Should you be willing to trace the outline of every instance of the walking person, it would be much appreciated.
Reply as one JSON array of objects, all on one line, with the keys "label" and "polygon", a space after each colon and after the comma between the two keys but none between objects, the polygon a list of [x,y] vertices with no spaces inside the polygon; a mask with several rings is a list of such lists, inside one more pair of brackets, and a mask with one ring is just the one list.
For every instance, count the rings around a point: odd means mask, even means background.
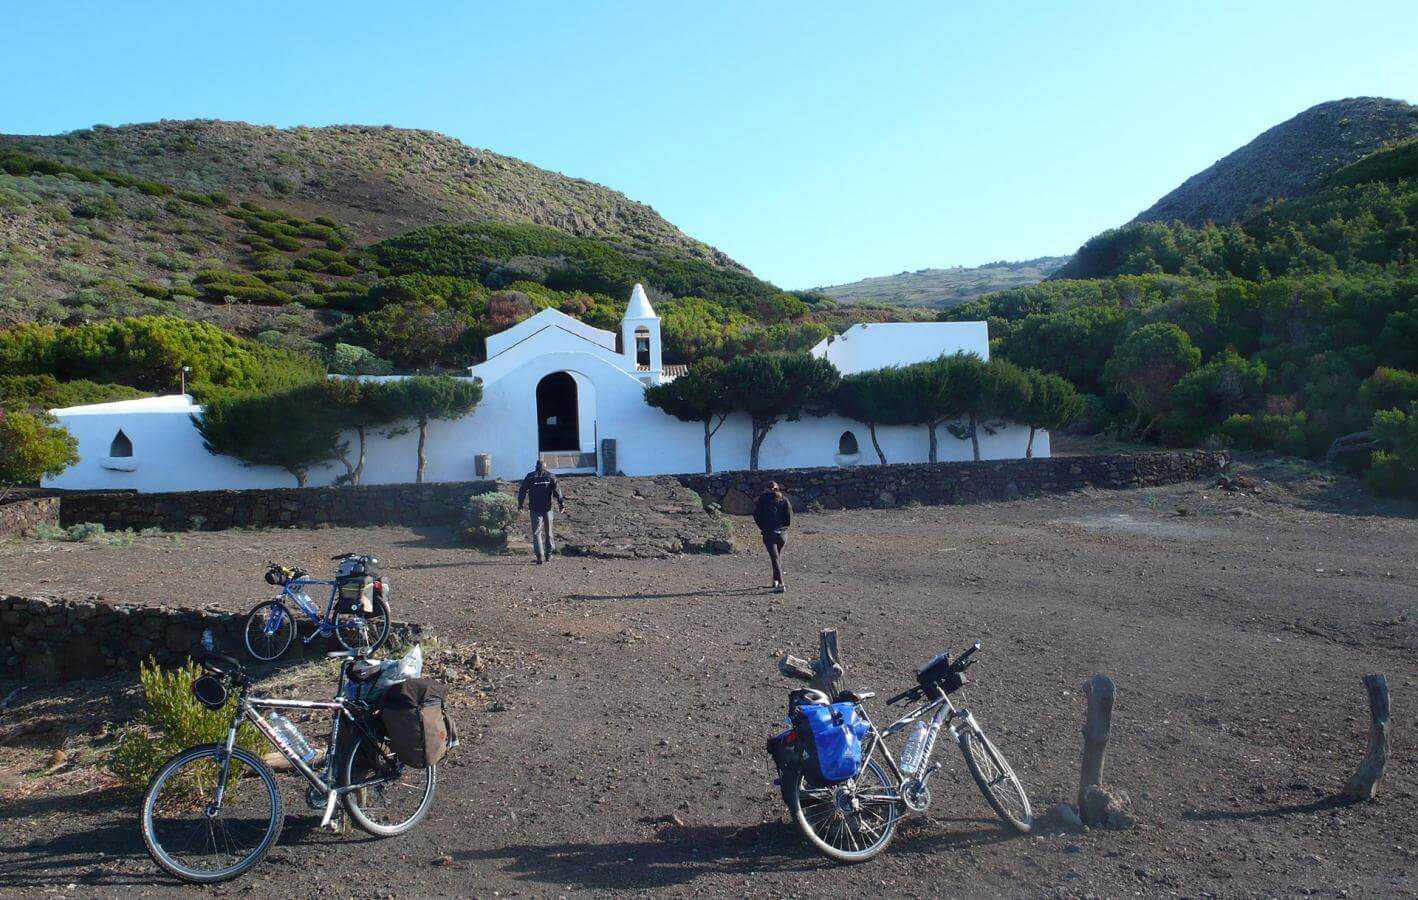
[{"label": "walking person", "polygon": [[531,520],[530,536],[537,564],[541,564],[556,552],[554,540],[552,500],[556,500],[560,512],[565,512],[565,503],[554,475],[548,470],[542,460],[538,459],[533,470],[525,476],[518,493],[518,511],[529,503]]},{"label": "walking person", "polygon": [[792,508],[780,484],[774,482],[756,499],[753,518],[760,530],[765,548],[768,553],[772,567],[774,593],[784,593],[785,589],[780,561],[780,556],[785,545],[784,533],[791,522]]}]

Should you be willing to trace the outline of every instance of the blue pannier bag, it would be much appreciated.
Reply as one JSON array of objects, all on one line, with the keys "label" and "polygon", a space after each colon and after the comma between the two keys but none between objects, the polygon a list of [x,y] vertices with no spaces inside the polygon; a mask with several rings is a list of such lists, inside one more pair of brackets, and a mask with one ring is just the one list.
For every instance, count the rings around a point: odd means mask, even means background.
[{"label": "blue pannier bag", "polygon": [[855,704],[845,702],[828,705],[802,705],[797,708],[795,723],[802,746],[804,773],[812,781],[828,784],[843,782],[858,775],[862,764],[861,739],[869,732],[869,726],[862,719]]}]

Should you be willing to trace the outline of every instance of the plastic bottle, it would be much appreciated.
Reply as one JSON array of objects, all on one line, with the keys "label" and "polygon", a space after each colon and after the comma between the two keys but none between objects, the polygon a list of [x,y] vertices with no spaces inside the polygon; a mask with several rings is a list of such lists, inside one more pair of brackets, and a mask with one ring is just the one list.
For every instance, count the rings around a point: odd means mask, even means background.
[{"label": "plastic bottle", "polygon": [[296,592],[296,599],[301,608],[309,614],[313,616],[318,614],[319,610],[312,598],[303,590]]},{"label": "plastic bottle", "polygon": [[291,721],[279,713],[272,711],[268,716],[269,721],[279,738],[285,743],[285,747],[304,762],[308,763],[316,756],[316,752],[301,733]]},{"label": "plastic bottle", "polygon": [[924,723],[918,721],[912,730],[901,755],[900,766],[903,773],[914,774],[918,771],[922,763],[926,744],[928,737],[928,729]]}]

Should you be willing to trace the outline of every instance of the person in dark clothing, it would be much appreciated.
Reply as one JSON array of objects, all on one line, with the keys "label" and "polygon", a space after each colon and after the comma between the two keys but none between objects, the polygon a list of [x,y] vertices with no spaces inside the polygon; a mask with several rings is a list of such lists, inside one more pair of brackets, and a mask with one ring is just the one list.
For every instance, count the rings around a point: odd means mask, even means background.
[{"label": "person in dark clothing", "polygon": [[518,505],[519,511],[530,501],[531,527],[530,534],[537,565],[541,564],[556,552],[554,542],[553,519],[551,508],[552,500],[556,500],[560,512],[565,512],[565,503],[554,475],[547,468],[540,458],[536,463],[534,469],[525,476],[518,493]]},{"label": "person in dark clothing", "polygon": [[780,562],[780,555],[785,545],[784,532],[791,523],[792,511],[791,506],[780,485],[774,481],[756,500],[753,517],[755,522],[760,529],[764,545],[771,561],[773,577],[773,592],[782,594],[785,590]]}]

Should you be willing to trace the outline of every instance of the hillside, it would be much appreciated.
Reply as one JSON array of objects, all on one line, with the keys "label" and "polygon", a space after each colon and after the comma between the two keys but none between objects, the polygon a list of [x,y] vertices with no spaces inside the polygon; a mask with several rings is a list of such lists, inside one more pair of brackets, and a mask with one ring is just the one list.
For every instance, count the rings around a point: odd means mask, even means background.
[{"label": "hillside", "polygon": [[855,282],[816,289],[839,302],[939,308],[943,309],[991,292],[1024,286],[1042,281],[1067,262],[1069,257],[1042,257],[1018,262],[994,262],[976,267],[931,268],[865,279]]},{"label": "hillside", "polygon": [[1357,470],[1369,466],[1366,484],[1378,494],[1418,496],[1418,289],[1418,142],[1418,138],[1382,148],[1328,175],[1322,186],[1299,198],[1273,203],[1246,219],[1222,225],[1142,222],[1111,230],[1088,241],[1053,280],[972,300],[939,314],[943,320],[988,319],[994,355],[1064,376],[1089,395],[1076,430],[1183,445],[1212,443],[1323,459],[1338,436],[1371,430],[1378,442],[1345,460]]},{"label": "hillside", "polygon": [[360,273],[357,259],[338,258],[376,241],[439,223],[472,222],[545,227],[570,236],[596,240],[627,256],[671,257],[741,278],[752,277],[728,256],[683,234],[650,208],[600,185],[560,175],[429,132],[355,126],[279,129],[203,120],[91,129],[53,137],[0,136],[0,326],[25,321],[60,321],[164,313],[212,322],[242,335],[270,332],[311,338],[325,333],[334,320],[304,304],[268,303],[230,291],[238,302],[200,303],[202,273],[214,270],[248,274],[293,269],[288,285],[306,282],[308,294]]},{"label": "hillside", "polygon": [[1418,108],[1400,100],[1364,97],[1321,103],[1272,128],[1184,182],[1136,217],[1133,222],[1181,222],[1198,228],[1210,221],[1223,224],[1249,216],[1269,201],[1302,197],[1318,189],[1332,173],[1389,143],[1418,135]]}]

